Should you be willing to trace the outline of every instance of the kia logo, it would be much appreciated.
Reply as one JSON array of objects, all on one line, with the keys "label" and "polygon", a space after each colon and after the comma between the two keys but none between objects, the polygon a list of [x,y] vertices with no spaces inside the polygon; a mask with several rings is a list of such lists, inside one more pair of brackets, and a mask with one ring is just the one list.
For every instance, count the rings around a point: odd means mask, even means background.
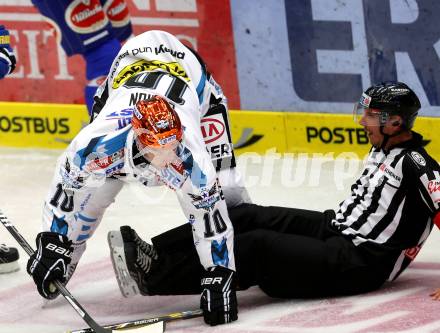
[{"label": "kia logo", "polygon": [[206,144],[210,143],[216,140],[222,136],[225,130],[225,128],[224,124],[220,121],[216,119],[212,118],[205,118],[201,120],[201,128],[202,134]]}]

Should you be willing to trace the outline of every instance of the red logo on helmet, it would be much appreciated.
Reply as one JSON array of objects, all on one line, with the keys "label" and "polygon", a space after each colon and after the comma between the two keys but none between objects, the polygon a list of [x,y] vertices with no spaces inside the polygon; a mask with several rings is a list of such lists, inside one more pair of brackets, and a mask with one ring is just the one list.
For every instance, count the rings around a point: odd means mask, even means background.
[{"label": "red logo on helmet", "polygon": [[369,107],[369,106],[371,102],[371,97],[364,93],[363,93],[360,99],[360,105],[366,108]]},{"label": "red logo on helmet", "polygon": [[113,26],[120,27],[124,26],[130,22],[129,10],[125,0],[111,0],[106,2],[104,6],[105,13],[106,13]]},{"label": "red logo on helmet", "polygon": [[74,31],[80,33],[92,33],[97,31],[103,28],[108,22],[107,16],[105,14],[99,0],[74,0],[67,8],[65,14],[65,20],[69,27]]},{"label": "red logo on helmet", "polygon": [[201,128],[202,134],[206,144],[210,143],[216,140],[222,136],[225,130],[225,125],[220,121],[216,119],[212,118],[205,118],[201,120]]}]

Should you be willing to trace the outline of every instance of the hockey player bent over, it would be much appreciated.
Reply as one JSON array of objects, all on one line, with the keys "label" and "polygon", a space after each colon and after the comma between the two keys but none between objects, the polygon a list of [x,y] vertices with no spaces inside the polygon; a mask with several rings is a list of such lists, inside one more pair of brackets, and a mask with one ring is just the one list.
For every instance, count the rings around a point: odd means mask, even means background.
[{"label": "hockey player bent over", "polygon": [[[238,286],[241,290],[257,284],[268,296],[289,298],[318,297],[356,294],[376,290],[387,280],[393,281],[404,271],[417,255],[430,233],[434,224],[440,227],[440,166],[424,149],[422,136],[411,130],[420,106],[419,100],[413,91],[402,83],[391,82],[373,86],[366,90],[355,110],[361,112],[360,124],[365,128],[372,146],[363,171],[351,188],[351,193],[336,209],[322,212],[280,207],[266,207],[250,204],[244,204],[230,209],[229,213],[235,232],[235,252]],[[190,228],[187,224],[153,238],[153,246],[137,241],[144,248],[149,248],[151,265],[143,268],[138,259],[149,254],[133,255],[133,251],[126,251],[125,261],[135,270],[134,279],[143,281],[140,285],[147,294],[197,293],[199,287],[194,283],[203,271],[192,248]],[[127,250],[133,246],[133,242],[124,242]],[[438,298],[440,294],[438,290],[432,297]],[[127,232],[127,227],[122,227],[121,232]]]},{"label": "hockey player bent over", "polygon": [[[44,206],[43,224],[44,232],[38,234],[36,241],[38,250],[28,263],[28,272],[32,274],[40,294],[47,299],[54,298],[58,293],[50,288],[53,279],[68,280],[86,247],[86,243],[100,223],[105,210],[113,201],[125,181],[129,180],[138,181],[146,186],[166,185],[175,191],[183,212],[191,225],[198,257],[205,270],[201,284],[201,304],[206,322],[212,326],[237,320],[237,304],[235,290],[235,265],[233,244],[233,230],[226,207],[245,201],[247,196],[234,167],[235,159],[231,151],[213,164],[201,131],[201,120],[204,115],[215,114],[222,118],[228,133],[226,101],[220,88],[208,72],[199,56],[168,33],[160,31],[149,31],[129,40],[120,51],[114,62],[106,80],[95,97],[97,102],[94,106],[95,120],[77,135],[59,160],[51,188]],[[135,233],[125,233],[123,238],[138,241]],[[230,141],[221,143],[232,147]],[[141,217],[146,212],[138,212]]]}]

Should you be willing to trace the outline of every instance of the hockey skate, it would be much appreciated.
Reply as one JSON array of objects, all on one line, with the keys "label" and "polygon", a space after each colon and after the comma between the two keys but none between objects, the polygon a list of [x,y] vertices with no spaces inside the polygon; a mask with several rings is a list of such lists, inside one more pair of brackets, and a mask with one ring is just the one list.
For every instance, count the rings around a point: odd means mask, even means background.
[{"label": "hockey skate", "polygon": [[144,295],[148,295],[146,280],[152,264],[158,257],[156,252],[153,246],[147,243],[140,238],[135,231],[128,226],[122,226],[119,231],[110,231],[108,234],[108,242],[113,266],[117,281],[121,292],[124,297],[131,297],[139,294]]},{"label": "hockey skate", "polygon": [[0,273],[8,273],[13,272],[19,270],[18,260],[19,258],[19,254],[17,249],[13,247],[9,247],[4,244],[0,244]]}]

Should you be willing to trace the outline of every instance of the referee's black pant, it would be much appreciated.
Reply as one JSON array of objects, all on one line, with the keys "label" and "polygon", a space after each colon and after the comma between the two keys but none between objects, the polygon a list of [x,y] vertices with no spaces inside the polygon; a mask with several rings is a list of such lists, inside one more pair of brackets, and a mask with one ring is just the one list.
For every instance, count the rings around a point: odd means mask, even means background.
[{"label": "referee's black pant", "polygon": [[[347,238],[332,228],[329,223],[335,215],[333,211],[320,212],[298,209],[278,207],[265,207],[253,204],[244,204],[229,210],[229,214],[234,227],[235,239],[234,243],[236,267],[239,289],[245,289],[257,285],[269,296],[283,298],[299,298],[357,294],[377,289],[385,282],[392,268],[391,261],[372,257],[358,248]],[[152,241],[159,254],[159,263],[154,265],[147,281],[148,289],[152,295],[183,294],[200,293],[200,278],[203,270],[193,243],[190,224],[186,224],[154,237]]]}]

